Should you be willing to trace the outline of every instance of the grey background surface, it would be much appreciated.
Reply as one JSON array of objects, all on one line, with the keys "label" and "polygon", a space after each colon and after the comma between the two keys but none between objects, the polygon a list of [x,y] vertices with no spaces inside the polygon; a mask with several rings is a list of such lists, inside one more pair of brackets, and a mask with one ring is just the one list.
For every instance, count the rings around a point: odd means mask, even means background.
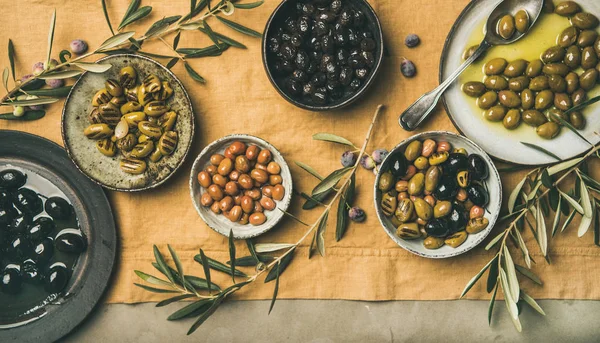
[{"label": "grey background surface", "polygon": [[597,317],[600,312],[600,301],[545,300],[539,302],[548,315],[542,316],[525,306],[521,318],[524,332],[518,333],[507,315],[504,301],[496,302],[492,327],[487,324],[488,301],[416,301],[370,302],[327,300],[278,300],[271,315],[267,315],[270,301],[228,301],[191,336],[186,336],[187,329],[194,323],[192,319],[179,322],[167,322],[166,317],[182,305],[174,304],[157,309],[152,303],[132,305],[117,304],[109,305],[101,304],[77,330],[65,338],[62,342],[176,342],[180,343],[193,342],[227,343],[232,342],[312,342],[316,343],[339,342],[534,342],[598,342],[600,338],[600,324]]}]

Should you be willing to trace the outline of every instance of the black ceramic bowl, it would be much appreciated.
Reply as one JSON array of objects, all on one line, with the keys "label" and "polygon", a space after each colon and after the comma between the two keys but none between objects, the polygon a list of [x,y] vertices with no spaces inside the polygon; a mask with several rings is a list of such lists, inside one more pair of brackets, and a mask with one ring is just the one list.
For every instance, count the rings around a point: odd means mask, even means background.
[{"label": "black ceramic bowl", "polygon": [[381,24],[378,17],[373,9],[366,0],[343,0],[343,5],[359,10],[363,12],[366,20],[366,26],[373,34],[373,39],[376,43],[376,47],[373,53],[375,61],[370,73],[359,88],[355,91],[346,91],[342,97],[336,100],[330,101],[323,105],[316,104],[310,99],[304,98],[302,94],[298,95],[294,95],[285,89],[283,84],[285,77],[277,74],[274,69],[276,56],[272,53],[268,51],[268,41],[275,33],[278,27],[282,27],[286,19],[296,14],[296,4],[299,2],[308,2],[305,0],[283,0],[281,4],[276,8],[267,22],[263,37],[262,48],[262,52],[263,64],[270,81],[281,96],[289,102],[303,109],[315,111],[321,111],[337,109],[350,105],[364,95],[373,82],[381,66],[383,58],[383,40]]}]

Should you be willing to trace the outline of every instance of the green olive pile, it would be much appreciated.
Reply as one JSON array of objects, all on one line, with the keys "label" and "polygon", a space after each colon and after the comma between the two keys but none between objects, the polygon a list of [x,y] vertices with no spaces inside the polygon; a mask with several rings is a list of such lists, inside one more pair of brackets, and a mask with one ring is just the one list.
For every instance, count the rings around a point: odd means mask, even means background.
[{"label": "green olive pile", "polygon": [[[536,128],[537,135],[546,139],[551,139],[557,136],[561,129],[560,118],[578,129],[583,129],[587,121],[581,112],[575,111],[564,114],[568,110],[587,100],[588,92],[595,88],[600,78],[600,37],[596,29],[599,24],[598,18],[589,13],[581,12],[581,7],[573,1],[565,1],[557,5],[554,10],[558,15],[569,17],[572,25],[559,34],[556,45],[547,49],[539,59],[531,61],[520,59],[509,62],[503,58],[495,58],[485,62],[484,71],[486,77],[483,82],[473,81],[463,84],[462,89],[464,93],[477,99],[477,105],[484,110],[484,117],[491,122],[502,122],[506,129],[512,130],[518,127],[522,122]],[[470,48],[464,55],[468,56]]]},{"label": "green olive pile", "polygon": [[410,143],[403,152],[395,152],[385,164],[390,168],[382,174],[378,183],[378,189],[382,192],[381,209],[384,215],[390,218],[396,229],[397,236],[406,240],[423,238],[423,245],[428,249],[438,249],[445,244],[454,248],[458,247],[466,241],[468,234],[475,234],[485,229],[489,224],[489,220],[484,217],[485,207],[489,201],[489,195],[484,185],[489,173],[486,162],[480,155],[470,154],[463,148],[452,149],[450,143],[444,141],[436,142],[430,138],[422,142],[417,140]]},{"label": "green olive pile", "polygon": [[70,272],[66,265],[55,254],[55,250],[70,254],[79,254],[84,251],[87,245],[85,237],[79,229],[70,228],[58,230],[56,223],[74,219],[75,214],[71,205],[63,198],[54,196],[47,198],[28,187],[24,187],[27,181],[27,175],[15,169],[6,169],[0,172],[0,263],[2,267],[0,278],[0,291],[7,294],[15,294],[20,292],[24,283],[40,285],[49,293],[58,293],[65,288],[70,277]]},{"label": "green olive pile", "polygon": [[147,168],[146,158],[150,161],[156,163],[164,156],[170,155],[175,151],[178,141],[178,134],[174,129],[177,118],[177,113],[169,110],[169,106],[165,103],[173,94],[173,90],[167,81],[162,81],[154,74],[146,75],[141,84],[137,83],[138,77],[137,72],[131,65],[120,69],[118,81],[110,79],[105,82],[105,87],[97,92],[92,99],[93,109],[89,115],[90,125],[84,131],[85,136],[93,140],[97,140],[96,147],[104,156],[113,157],[119,150],[123,157],[120,162],[121,171],[131,174],[143,174]]},{"label": "green olive pile", "polygon": [[232,222],[236,222],[245,225],[249,223],[255,226],[263,224],[267,219],[264,211],[273,211],[276,207],[275,201],[283,200],[286,190],[282,184],[281,167],[278,163],[272,160],[272,152],[267,149],[261,149],[255,145],[248,146],[243,142],[235,141],[221,154],[216,154],[211,156],[209,165],[197,175],[198,182],[206,191],[201,195],[200,202],[202,206],[208,207],[216,214],[222,214]]}]

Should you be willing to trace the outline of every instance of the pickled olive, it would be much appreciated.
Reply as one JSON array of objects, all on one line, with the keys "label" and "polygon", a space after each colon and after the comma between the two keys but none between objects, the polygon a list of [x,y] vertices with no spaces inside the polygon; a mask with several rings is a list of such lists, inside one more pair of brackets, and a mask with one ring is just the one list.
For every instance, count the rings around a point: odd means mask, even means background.
[{"label": "pickled olive", "polygon": [[395,179],[393,175],[389,170],[381,175],[378,184],[378,189],[384,193],[389,191],[394,185],[394,181]]},{"label": "pickled olive", "polygon": [[547,121],[546,117],[539,111],[535,110],[527,110],[522,113],[522,121],[531,126],[537,127],[537,126],[541,125]]},{"label": "pickled olive", "polygon": [[138,112],[142,110],[143,106],[137,102],[135,101],[129,101],[120,107],[120,111],[122,115],[124,115],[133,112]]},{"label": "pickled olive", "polygon": [[429,163],[431,166],[435,166],[439,165],[443,163],[448,159],[449,155],[448,151],[445,151],[441,152],[437,152],[433,154],[429,157]]},{"label": "pickled olive", "polygon": [[247,225],[249,222],[249,214],[245,213],[244,212],[241,216],[240,220],[237,222],[240,223],[242,225]]},{"label": "pickled olive", "polygon": [[263,184],[269,181],[269,177],[267,173],[265,171],[258,169],[253,169],[250,173],[250,177],[254,180],[262,184]]},{"label": "pickled olive", "polygon": [[557,136],[560,131],[560,127],[556,122],[550,121],[552,122],[548,122],[541,125],[536,128],[536,133],[541,137],[547,139],[551,139]]},{"label": "pickled olive", "polygon": [[467,191],[468,197],[474,204],[478,206],[485,207],[489,201],[489,196],[486,190],[481,186],[477,184],[473,184],[467,188]]},{"label": "pickled olive", "polygon": [[572,107],[572,103],[571,99],[569,95],[565,93],[556,93],[554,97],[554,106],[558,109],[564,111],[566,111]]},{"label": "pickled olive", "polygon": [[233,163],[231,159],[227,158],[222,158],[219,163],[217,170],[218,174],[225,176],[229,174],[233,169]]},{"label": "pickled olive", "polygon": [[515,27],[518,32],[523,33],[527,32],[529,28],[530,24],[530,20],[528,12],[525,10],[519,10],[515,15]]},{"label": "pickled olive", "polygon": [[130,128],[137,128],[139,123],[142,121],[146,120],[146,114],[143,112],[130,112],[130,113],[123,115],[122,119],[126,121]]},{"label": "pickled olive", "polygon": [[254,161],[257,159],[260,152],[260,148],[257,146],[253,145],[248,147],[245,153],[246,157],[249,161]]},{"label": "pickled olive", "polygon": [[433,216],[433,210],[432,206],[423,199],[421,198],[417,198],[413,201],[414,207],[414,209],[418,217],[419,218],[425,221],[426,221],[430,220]]},{"label": "pickled olive", "polygon": [[592,30],[585,30],[580,33],[577,41],[577,45],[582,48],[588,47],[592,47],[592,50],[595,42],[598,37],[598,33],[596,31]]},{"label": "pickled olive", "polygon": [[574,106],[580,105],[582,103],[587,99],[587,95],[586,91],[582,88],[579,88],[579,89],[572,93],[571,96],[572,101]]},{"label": "pickled olive", "polygon": [[582,112],[575,112],[577,111],[569,113],[569,120],[570,122],[575,128],[580,130],[585,128],[586,122],[585,117],[580,113]]},{"label": "pickled olive", "polygon": [[457,184],[456,178],[448,175],[449,176],[443,176],[440,180],[433,194],[438,200],[449,200],[455,197],[457,193],[459,188]]},{"label": "pickled olive", "polygon": [[435,237],[431,236],[428,236],[423,240],[423,244],[426,249],[433,250],[441,248],[444,244],[444,239],[442,238]]},{"label": "pickled olive", "polygon": [[252,214],[251,214],[249,218],[249,223],[254,226],[261,225],[266,221],[266,217],[263,213],[257,212]]},{"label": "pickled olive", "polygon": [[521,101],[522,105],[521,105],[524,110],[528,110],[532,108],[533,108],[535,100],[534,99],[534,95],[533,91],[529,89],[526,89],[521,92]]},{"label": "pickled olive", "polygon": [[421,235],[417,224],[415,223],[404,223],[399,226],[396,230],[396,235],[400,238],[406,240],[411,240],[416,239],[421,237]]},{"label": "pickled olive", "polygon": [[[414,213],[414,205],[411,200],[407,198],[408,199],[403,199],[398,202],[394,212],[393,213],[397,220],[403,223],[409,221],[413,217]],[[388,203],[387,205],[394,205],[392,198],[396,199],[390,194],[385,198]],[[392,207],[387,207],[386,211],[389,213],[391,208]]]},{"label": "pickled olive", "polygon": [[534,60],[529,63],[525,71],[525,75],[528,77],[533,78],[538,76],[542,73],[543,63],[541,60]]},{"label": "pickled olive", "polygon": [[570,71],[569,67],[562,63],[551,63],[544,65],[544,66],[542,70],[546,75],[555,75],[566,76]]},{"label": "pickled olive", "polygon": [[406,192],[408,189],[408,181],[403,180],[399,180],[401,181],[396,182],[395,186],[395,190],[398,192]]},{"label": "pickled olive", "polygon": [[236,156],[244,154],[246,150],[246,144],[242,142],[238,141],[234,141],[228,148],[232,154]]},{"label": "pickled olive", "polygon": [[498,98],[497,93],[492,91],[488,91],[481,96],[477,99],[477,105],[482,109],[488,109],[492,107],[497,102]]},{"label": "pickled olive", "polygon": [[415,166],[414,165],[410,165],[407,167],[406,174],[400,179],[407,181],[411,179],[417,172],[417,170]]},{"label": "pickled olive", "polygon": [[142,121],[138,123],[138,130],[143,134],[153,139],[157,139],[161,137],[162,135],[162,130],[160,126],[156,124],[152,123],[148,121]]},{"label": "pickled olive", "polygon": [[411,195],[418,195],[422,193],[424,188],[425,178],[424,174],[422,173],[417,173],[409,180],[408,185],[408,193]]},{"label": "pickled olive", "polygon": [[137,102],[138,100],[138,86],[137,86],[130,88],[126,88],[124,92],[125,99],[131,102]]},{"label": "pickled olive", "polygon": [[452,203],[449,201],[438,201],[435,205],[433,209],[433,214],[434,218],[441,218],[446,216],[449,215],[452,209]]},{"label": "pickled olive", "polygon": [[434,237],[442,238],[447,236],[450,232],[449,224],[447,219],[443,218],[434,218],[425,225],[425,229],[428,235]]},{"label": "pickled olive", "polygon": [[507,113],[503,120],[503,124],[505,128],[511,130],[515,129],[519,126],[521,118],[521,114],[520,110],[516,109],[512,109],[507,112]]},{"label": "pickled olive", "polygon": [[168,108],[163,101],[152,101],[147,103],[144,107],[144,113],[145,113],[149,116],[153,117],[157,117],[162,115],[168,111]]},{"label": "pickled olive", "polygon": [[459,186],[463,188],[466,188],[470,183],[470,176],[468,171],[459,171],[457,175],[457,181]]},{"label": "pickled olive", "polygon": [[566,48],[570,46],[575,44],[577,40],[578,32],[577,28],[573,26],[569,26],[560,33],[557,40],[558,41],[558,45],[564,48]]},{"label": "pickled olive", "polygon": [[503,90],[498,93],[499,102],[506,107],[511,108],[515,108],[520,106],[521,104],[521,100],[519,96],[514,92],[509,90]]},{"label": "pickled olive", "polygon": [[489,224],[489,220],[487,218],[483,217],[478,217],[469,220],[466,227],[466,232],[470,234],[475,234],[480,232],[487,228]]},{"label": "pickled olive", "polygon": [[414,161],[417,157],[421,156],[422,150],[422,143],[418,140],[414,140],[407,146],[405,150],[404,155],[408,161]]},{"label": "pickled olive", "polygon": [[99,117],[102,123],[108,124],[110,126],[116,126],[121,119],[121,114],[117,107],[113,104],[109,102],[105,104],[101,104],[98,108]]},{"label": "pickled olive", "polygon": [[136,81],[137,77],[137,73],[135,69],[134,68],[130,66],[126,66],[121,69],[119,73],[119,80],[118,80],[121,85],[126,88],[131,88],[135,86]]},{"label": "pickled olive", "polygon": [[173,94],[173,90],[168,82],[164,81],[162,81],[162,86],[159,92],[154,93],[153,99],[158,100],[164,101],[170,98]]},{"label": "pickled olive", "polygon": [[484,94],[486,90],[485,85],[481,82],[471,81],[471,82],[464,83],[462,87],[462,91],[466,94],[471,97],[479,97]]},{"label": "pickled olive", "polygon": [[[261,192],[256,188],[254,188],[250,190],[246,190],[244,193],[244,195],[246,195],[250,197],[254,200],[256,201],[260,200],[261,196]],[[255,203],[255,207],[260,205],[259,203]],[[260,208],[262,212],[262,205]]]},{"label": "pickled olive", "polygon": [[154,143],[151,141],[144,141],[144,142],[136,144],[133,148],[129,153],[130,156],[137,159],[141,159],[147,157],[154,149]]},{"label": "pickled olive", "polygon": [[544,63],[548,64],[549,63],[562,62],[562,61],[566,54],[566,49],[560,46],[549,47],[541,56],[541,59]]},{"label": "pickled olive", "polygon": [[489,76],[490,75],[499,75],[503,73],[508,64],[508,62],[503,58],[496,58],[489,60],[484,66],[484,73]]},{"label": "pickled olive", "polygon": [[221,187],[217,185],[213,184],[207,188],[207,193],[216,201],[221,201],[224,197],[224,193]]},{"label": "pickled olive", "polygon": [[255,169],[257,169],[267,172],[267,166],[259,163],[255,163],[254,166]]},{"label": "pickled olive", "polygon": [[526,69],[528,64],[525,60],[521,59],[517,59],[517,60],[512,61],[506,65],[506,67],[503,72],[504,75],[511,78],[517,77],[523,75]]},{"label": "pickled olive", "polygon": [[219,205],[221,211],[224,212],[231,210],[231,209],[234,205],[234,201],[232,197],[230,196],[225,196],[220,200]]},{"label": "pickled olive", "polygon": [[211,211],[216,214],[220,214],[221,212],[219,204],[219,202],[214,202],[210,207]]},{"label": "pickled olive", "polygon": [[271,161],[272,157],[272,155],[270,151],[266,149],[262,149],[257,158],[257,162],[261,164],[266,165]]},{"label": "pickled olive", "polygon": [[241,173],[246,173],[250,171],[250,163],[246,157],[245,155],[240,155],[235,157],[235,170],[239,171]]},{"label": "pickled olive", "polygon": [[127,99],[123,96],[119,96],[121,97],[113,97],[110,102],[110,103],[114,105],[120,110],[120,107],[126,103],[127,103]]},{"label": "pickled olive", "polygon": [[219,154],[212,154],[210,158],[210,163],[215,166],[219,166],[219,165],[225,158],[223,155]]},{"label": "pickled olive", "polygon": [[230,210],[229,217],[230,221],[234,222],[238,222],[241,218],[243,214],[243,212],[240,206],[235,206]]},{"label": "pickled olive", "polygon": [[91,124],[101,124],[102,122],[102,120],[99,114],[98,108],[96,107],[94,107],[88,116],[88,119]]},{"label": "pickled olive", "polygon": [[277,162],[271,161],[267,166],[267,172],[270,174],[275,175],[280,174],[281,170],[281,168],[279,164]]},{"label": "pickled olive", "polygon": [[594,29],[599,25],[599,19],[591,13],[583,12],[579,12],[572,16],[570,19],[573,26],[581,30]]},{"label": "pickled olive", "polygon": [[548,84],[551,91],[555,93],[563,93],[565,92],[567,88],[567,84],[566,79],[558,75],[551,75],[548,79]]},{"label": "pickled olive", "polygon": [[178,143],[178,136],[177,132],[173,131],[166,131],[160,138],[158,142],[158,149],[159,147],[161,153],[165,156],[172,154],[175,150]]},{"label": "pickled olive", "polygon": [[456,195],[455,199],[461,202],[464,202],[468,197],[466,191],[467,190],[460,188],[462,189],[459,189]]},{"label": "pickled olive", "polygon": [[554,94],[552,91],[548,90],[543,90],[536,95],[535,104],[535,109],[538,110],[544,110],[552,106],[554,99]]},{"label": "pickled olive", "polygon": [[598,63],[598,58],[595,51],[593,47],[589,46],[584,48],[583,47],[582,54],[581,63],[581,67],[585,70],[591,69],[596,67]]},{"label": "pickled olive", "polygon": [[487,179],[489,172],[487,164],[484,159],[480,155],[476,154],[470,154],[467,160],[467,167],[470,174],[471,179],[479,181]]},{"label": "pickled olive", "polygon": [[201,171],[197,176],[199,183],[203,188],[208,188],[210,185],[212,181],[210,174],[206,171]]},{"label": "pickled olive", "polygon": [[508,88],[508,82],[503,76],[497,75],[491,75],[493,76],[488,76],[484,81],[485,86],[490,90],[500,91]]},{"label": "pickled olive", "polygon": [[469,218],[469,214],[461,204],[457,202],[455,202],[449,215],[447,219],[449,227],[450,233],[454,233],[460,231],[465,228]]},{"label": "pickled olive", "polygon": [[142,86],[138,86],[137,89],[137,97],[136,101],[141,105],[144,106],[148,104],[150,102],[154,100],[153,98],[153,94],[149,92]]},{"label": "pickled olive", "polygon": [[468,234],[464,231],[459,231],[447,237],[444,241],[445,244],[454,248],[456,248],[461,245],[466,241]]},{"label": "pickled olive", "polygon": [[84,130],[84,134],[87,138],[97,140],[106,138],[110,137],[113,133],[113,130],[106,124],[93,124],[89,126]]},{"label": "pickled olive", "polygon": [[117,148],[123,151],[128,152],[132,150],[137,143],[137,139],[135,135],[131,133],[129,133],[124,137],[120,139],[117,140],[116,143]]},{"label": "pickled olive", "polygon": [[524,76],[517,76],[519,77],[511,78],[509,81],[509,85],[508,83],[509,90],[513,91],[514,92],[520,92],[527,88],[528,87],[530,83],[530,79],[528,77]]},{"label": "pickled olive", "polygon": [[285,188],[284,186],[280,184],[277,184],[273,186],[273,194],[272,198],[275,200],[279,201],[283,199],[285,195]]},{"label": "pickled olive", "polygon": [[430,157],[433,152],[435,152],[437,147],[437,143],[434,140],[430,139],[426,139],[423,143],[422,151],[421,155],[425,157]]},{"label": "pickled olive", "polygon": [[262,197],[260,200],[260,203],[261,205],[265,210],[272,211],[276,206],[275,202],[270,198],[266,197]]},{"label": "pickled olive", "polygon": [[579,79],[580,86],[583,90],[588,91],[595,87],[596,83],[598,79],[598,71],[595,69],[589,69],[580,74]]},{"label": "pickled olive", "polygon": [[142,82],[142,86],[145,88],[147,92],[152,93],[158,92],[160,91],[162,86],[162,82],[160,80],[157,76],[153,74],[149,74]]},{"label": "pickled olive", "polygon": [[225,193],[231,196],[234,196],[238,194],[239,192],[239,188],[236,182],[230,181],[226,183],[224,187]]},{"label": "pickled olive", "polygon": [[163,155],[160,150],[156,145],[153,151],[148,157],[149,160],[154,163],[158,162],[161,158],[162,160]]},{"label": "pickled olive", "polygon": [[264,197],[268,197],[272,198],[273,196],[273,186],[267,185],[262,188],[262,194]]},{"label": "pickled olive", "polygon": [[576,2],[572,1],[564,1],[555,6],[554,12],[559,15],[566,17],[569,17],[581,11],[581,8]]},{"label": "pickled olive", "polygon": [[468,164],[468,159],[466,155],[459,153],[451,153],[448,158],[444,165],[441,165],[445,175],[457,175],[458,171],[466,169]]},{"label": "pickled olive", "polygon": [[475,45],[468,48],[464,51],[462,56],[463,60],[465,60],[472,56],[477,49],[478,49],[479,45]]},{"label": "pickled olive", "polygon": [[162,128],[163,132],[170,131],[174,129],[177,118],[177,113],[173,111],[171,111],[162,115],[158,120],[157,124]]},{"label": "pickled olive", "polygon": [[578,88],[579,90],[579,77],[576,73],[572,72],[565,77],[566,88],[566,92],[569,94],[573,94]]},{"label": "pickled olive", "polygon": [[469,218],[471,219],[483,217],[485,213],[485,211],[482,207],[474,205],[469,211]]},{"label": "pickled olive", "polygon": [[145,161],[133,158],[123,158],[120,162],[120,167],[122,171],[129,174],[133,174],[135,175],[144,173],[147,167],[147,165]]},{"label": "pickled olive", "polygon": [[93,97],[92,100],[92,106],[98,107],[98,106],[102,104],[109,103],[112,97],[109,92],[105,89],[100,89],[102,90],[97,91]]},{"label": "pickled olive", "polygon": [[238,182],[241,187],[247,190],[249,190],[253,188],[253,181],[251,177],[247,174],[243,174],[239,176]]},{"label": "pickled olive", "polygon": [[422,170],[427,169],[429,166],[428,158],[424,157],[425,156],[420,156],[414,161],[414,165],[417,169]]},{"label": "pickled olive", "polygon": [[249,196],[246,195],[241,198],[241,206],[243,211],[248,214],[252,213],[252,212],[254,209],[254,200]]},{"label": "pickled olive", "polygon": [[576,46],[574,45],[567,48],[566,53],[564,60],[564,64],[568,67],[572,69],[575,69],[579,67],[581,63],[581,50]]},{"label": "pickled olive", "polygon": [[269,178],[269,184],[273,186],[280,184],[283,182],[283,178],[279,175],[270,175]]},{"label": "pickled olive", "polygon": [[[3,188],[5,190],[15,190],[23,186],[27,181],[27,175],[17,170],[13,169],[5,169],[0,172],[0,188]],[[10,200],[7,199],[8,195],[3,193],[2,197],[5,204],[6,205],[10,204]],[[0,206],[1,207],[5,206]]]},{"label": "pickled olive", "polygon": [[499,35],[503,38],[508,40],[508,39],[512,37],[516,29],[515,26],[515,20],[513,16],[511,15],[505,15],[499,20],[497,30]]},{"label": "pickled olive", "polygon": [[116,155],[117,149],[116,151],[117,148],[114,142],[109,138],[105,138],[96,142],[96,144],[97,150],[107,157],[112,157]]}]

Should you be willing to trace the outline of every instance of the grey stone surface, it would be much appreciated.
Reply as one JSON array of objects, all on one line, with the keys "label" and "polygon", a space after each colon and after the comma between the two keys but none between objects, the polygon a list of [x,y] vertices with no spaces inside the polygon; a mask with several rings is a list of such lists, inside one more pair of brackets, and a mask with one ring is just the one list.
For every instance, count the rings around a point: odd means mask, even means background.
[{"label": "grey stone surface", "polygon": [[166,317],[182,305],[174,304],[157,309],[153,304],[123,305],[100,305],[78,329],[62,341],[67,342],[179,342],[209,342],[214,343],[243,342],[310,342],[317,343],[340,342],[555,342],[598,342],[600,334],[597,315],[600,311],[600,302],[594,301],[548,300],[539,302],[546,312],[546,317],[541,316],[528,307],[524,308],[521,317],[524,329],[522,333],[517,333],[508,317],[503,302],[497,302],[494,312],[495,317],[490,328],[487,323],[487,301],[421,301],[375,302],[303,300],[278,300],[271,315],[267,315],[270,301],[234,301],[226,303],[191,336],[185,336],[193,321],[167,322]]}]

